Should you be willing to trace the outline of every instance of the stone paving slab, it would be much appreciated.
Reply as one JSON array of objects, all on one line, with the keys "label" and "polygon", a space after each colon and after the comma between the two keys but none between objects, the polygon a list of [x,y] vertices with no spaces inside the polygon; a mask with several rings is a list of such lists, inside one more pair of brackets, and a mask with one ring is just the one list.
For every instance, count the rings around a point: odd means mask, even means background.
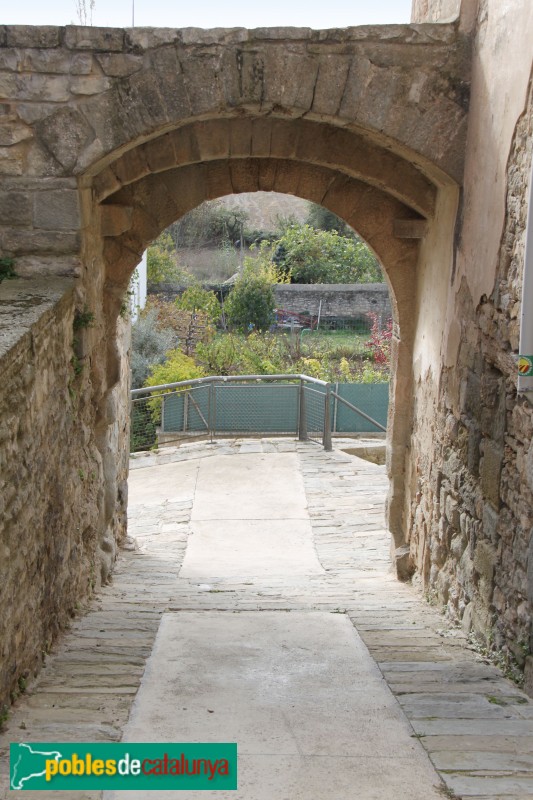
[{"label": "stone paving slab", "polygon": [[[254,443],[253,453],[245,440],[185,445],[133,458],[130,485],[130,531],[139,546],[121,553],[113,579],[93,602],[87,616],[80,617],[47,658],[40,676],[17,703],[0,738],[0,799],[17,796],[6,787],[8,741],[117,740],[125,727],[146,660],[150,655],[161,617],[171,609],[187,609],[200,613],[239,611],[302,613],[329,612],[329,617],[350,619],[411,722],[413,741],[420,742],[434,761],[451,793],[476,800],[521,800],[532,797],[533,703],[496,669],[467,648],[463,634],[453,628],[409,586],[399,584],[390,572],[389,537],[384,527],[383,506],[388,484],[383,468],[337,450],[327,454],[313,443],[268,439]],[[292,454],[303,487],[316,556],[324,573],[311,575],[209,576],[209,580],[179,577],[187,545],[197,481],[202,469],[216,454],[250,460],[276,453]],[[373,797],[375,778],[387,765],[375,762],[372,778],[363,771],[357,787],[331,784],[331,797],[340,800]],[[96,800],[98,793],[61,792],[64,800]],[[46,800],[58,793],[24,792],[25,797]],[[173,489],[181,468],[185,473],[178,492]],[[164,491],[164,468],[173,471]],[[78,685],[86,663],[87,685]],[[311,766],[299,755],[298,770]],[[505,705],[487,701],[487,695],[505,701]],[[151,486],[151,497],[142,492],[143,486]],[[114,686],[106,678],[117,674]],[[475,716],[482,707],[484,716]]]},{"label": "stone paving slab", "polygon": [[[285,797],[320,800],[350,797],[349,787],[361,797],[396,798],[400,800],[440,800],[440,781],[419,742],[411,737],[411,730],[369,653],[346,616],[319,612],[208,612],[165,613],[123,740],[128,741],[160,739],[166,741],[237,741],[239,750],[239,789],[231,795],[237,800],[268,800]],[[141,800],[144,792],[104,793],[105,798]],[[194,800],[196,792],[181,792],[182,800]],[[206,798],[220,797],[217,791],[201,793]],[[374,792],[379,774],[379,794]],[[173,701],[179,685],[179,701]]]}]

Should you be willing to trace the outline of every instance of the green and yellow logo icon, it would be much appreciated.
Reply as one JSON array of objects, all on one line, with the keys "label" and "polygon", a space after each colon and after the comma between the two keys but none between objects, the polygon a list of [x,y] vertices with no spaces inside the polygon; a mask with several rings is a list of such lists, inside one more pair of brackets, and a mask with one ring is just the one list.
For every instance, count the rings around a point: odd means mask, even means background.
[{"label": "green and yellow logo icon", "polygon": [[533,376],[533,356],[519,355],[518,360],[518,371],[520,376],[525,377],[529,377]]}]

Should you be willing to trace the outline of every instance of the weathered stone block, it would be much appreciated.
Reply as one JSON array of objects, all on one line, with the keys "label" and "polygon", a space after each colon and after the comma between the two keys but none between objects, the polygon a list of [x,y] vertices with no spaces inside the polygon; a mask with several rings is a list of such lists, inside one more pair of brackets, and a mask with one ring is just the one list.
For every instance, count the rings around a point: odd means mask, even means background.
[{"label": "weathered stone block", "polygon": [[497,541],[497,531],[499,520],[499,514],[495,510],[490,503],[485,503],[483,507],[482,529],[482,533],[485,538],[489,540],[495,545]]},{"label": "weathered stone block", "polygon": [[483,453],[480,465],[480,471],[481,485],[484,495],[492,504],[497,510],[500,506],[501,501],[500,494],[500,489],[501,473],[503,458],[503,448],[493,440],[485,438],[482,444]]},{"label": "weathered stone block", "polygon": [[5,176],[15,176],[22,175],[24,171],[24,153],[21,148],[10,147],[8,148],[0,148],[0,175]]},{"label": "weathered stone block", "polygon": [[[106,168],[99,173],[94,179],[93,185],[93,189],[95,196],[98,201],[102,201],[112,193],[119,190],[122,187],[122,183],[111,168]],[[116,162],[115,166],[121,162]]]},{"label": "weathered stone block", "polygon": [[479,429],[476,424],[469,421],[468,427],[467,452],[467,466],[472,475],[476,477],[479,475],[480,447],[482,437]]},{"label": "weathered stone block", "polygon": [[65,29],[65,45],[68,49],[75,50],[87,50],[109,52],[121,52],[124,47],[124,37],[125,33],[123,29],[86,26],[67,26]]},{"label": "weathered stone block", "polygon": [[132,207],[108,204],[102,205],[102,234],[104,237],[111,236],[118,236],[131,228],[133,211]]},{"label": "weathered stone block", "polygon": [[36,129],[44,144],[68,173],[72,170],[80,156],[80,152],[93,140],[94,134],[90,124],[80,112],[73,108],[64,107],[35,125]]},{"label": "weathered stone block", "polygon": [[45,48],[54,48],[58,46],[60,41],[60,28],[55,26],[6,26],[6,44],[10,47]]},{"label": "weathered stone block", "polygon": [[125,31],[125,40],[127,49],[137,53],[155,48],[159,48],[167,44],[174,44],[180,42],[182,33],[181,29],[171,28],[150,28],[136,27]]},{"label": "weathered stone block", "polygon": [[233,183],[233,174],[231,170],[229,161],[220,161],[210,165],[210,168],[206,175],[206,197],[209,199],[215,199],[221,196],[232,193],[237,190]]},{"label": "weathered stone block", "polygon": [[0,147],[10,147],[15,144],[22,142],[26,139],[30,139],[33,135],[31,128],[16,122],[6,122],[0,126]]},{"label": "weathered stone block", "polygon": [[230,162],[231,182],[234,192],[252,192],[259,190],[259,181],[258,174],[259,170],[257,162],[253,160],[240,159]]},{"label": "weathered stone block", "polygon": [[226,155],[230,155],[239,158],[252,156],[252,120],[248,119],[238,120],[231,120],[229,126],[229,151],[226,151]]},{"label": "weathered stone block", "polygon": [[316,114],[335,115],[341,102],[349,72],[351,60],[349,56],[327,53],[320,58],[319,65],[311,111]]},{"label": "weathered stone block", "polygon": [[79,252],[80,242],[80,234],[67,232],[13,230],[5,233],[2,238],[4,250],[15,255],[37,253],[71,254]]},{"label": "weathered stone block", "polygon": [[99,94],[107,90],[110,85],[109,79],[104,76],[96,74],[91,75],[83,75],[78,77],[72,78],[69,84],[70,92],[74,95],[92,95]]},{"label": "weathered stone block", "polygon": [[524,691],[531,697],[533,697],[533,655],[528,655],[525,660],[524,679]]},{"label": "weathered stone block", "polygon": [[284,109],[286,114],[294,114],[309,111],[313,101],[315,87],[318,71],[318,64],[316,59],[298,52],[293,53],[285,48],[281,50],[271,48],[265,53],[264,64],[264,78],[262,84],[263,91],[261,97],[262,106]]},{"label": "weathered stone block", "polygon": [[139,71],[143,66],[143,60],[140,56],[127,53],[122,54],[106,53],[96,55],[97,60],[106,76],[113,77],[125,77]]},{"label": "weathered stone block", "polygon": [[533,442],[530,442],[527,451],[525,461],[525,478],[528,486],[531,491],[533,491]]},{"label": "weathered stone block", "polygon": [[150,172],[155,173],[172,168],[176,166],[176,156],[174,148],[174,138],[173,134],[167,134],[145,144],[143,148],[145,158]]},{"label": "weathered stone block", "polygon": [[411,579],[415,570],[415,565],[410,553],[410,549],[408,545],[398,548],[394,552],[394,564],[397,576],[400,581],[407,581]]},{"label": "weathered stone block", "polygon": [[529,535],[529,542],[527,552],[527,596],[529,601],[533,604],[533,529],[531,529]]},{"label": "weathered stone block", "polygon": [[34,208],[33,217],[34,227],[46,230],[68,230],[77,231],[80,226],[79,197],[77,191],[69,190],[38,191],[34,195]]},{"label": "weathered stone block", "polygon": [[0,224],[4,225],[11,224],[18,226],[21,225],[28,225],[31,221],[31,210],[32,206],[30,194],[19,192],[0,192]]},{"label": "weathered stone block", "polygon": [[428,225],[426,220],[414,219],[397,219],[394,223],[394,234],[397,238],[414,239],[421,239],[426,236],[428,229]]}]

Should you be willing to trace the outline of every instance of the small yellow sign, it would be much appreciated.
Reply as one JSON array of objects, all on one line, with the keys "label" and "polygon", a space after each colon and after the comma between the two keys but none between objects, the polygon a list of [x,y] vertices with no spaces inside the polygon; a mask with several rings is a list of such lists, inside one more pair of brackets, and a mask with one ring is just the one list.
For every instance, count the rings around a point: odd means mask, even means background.
[{"label": "small yellow sign", "polygon": [[519,355],[518,360],[518,372],[521,377],[533,377],[533,356]]}]

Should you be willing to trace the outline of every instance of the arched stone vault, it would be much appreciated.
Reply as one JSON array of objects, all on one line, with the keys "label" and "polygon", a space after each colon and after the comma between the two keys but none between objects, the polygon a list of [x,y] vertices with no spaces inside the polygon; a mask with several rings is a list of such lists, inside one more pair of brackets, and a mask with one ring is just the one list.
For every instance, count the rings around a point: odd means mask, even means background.
[{"label": "arched stone vault", "polygon": [[[388,517],[400,573],[404,572],[403,481],[411,418],[411,362],[416,312],[415,293],[419,233],[433,218],[439,186],[414,165],[358,133],[311,121],[240,117],[194,121],[128,150],[94,174],[85,174],[83,182],[92,199],[91,243],[102,239],[102,256],[106,273],[105,292],[108,309],[108,335],[110,340],[128,280],[148,243],[167,226],[204,201],[233,193],[271,191],[293,194],[320,204],[337,214],[361,234],[376,253],[386,272],[395,320],[389,430],[389,473],[391,480]],[[119,365],[114,370],[109,362],[109,374],[119,374]],[[442,184],[450,186],[451,180],[441,175]]]},{"label": "arched stone vault", "polygon": [[[17,676],[33,664],[79,598],[108,576],[125,520],[127,456],[126,362],[121,357],[121,308],[128,279],[145,246],[168,224],[204,200],[232,192],[273,189],[313,200],[340,215],[370,243],[386,270],[395,314],[389,465],[391,480],[389,518],[400,575],[410,572],[404,552],[413,486],[405,486],[413,408],[413,344],[420,335],[438,338],[438,327],[423,319],[416,299],[431,281],[418,251],[440,253],[430,273],[448,275],[458,188],[462,182],[470,73],[470,39],[457,24],[418,24],[319,31],[304,29],[213,30],[121,29],[0,26],[0,256],[14,259],[17,274],[28,282],[47,281],[65,293],[55,307],[56,361],[50,368],[56,380],[57,415],[73,425],[44,424],[57,432],[54,445],[67,451],[79,468],[68,470],[69,496],[78,498],[70,509],[54,504],[53,550],[44,537],[35,558],[44,577],[30,587],[13,567],[0,593],[17,612],[0,621],[0,638],[8,649],[0,679],[0,702],[16,685]],[[32,524],[11,507],[13,539],[42,524],[50,508],[48,492],[31,488]],[[34,414],[27,396],[20,399],[20,418],[8,446],[17,451],[19,430],[26,426],[30,440]],[[40,485],[56,487],[64,479],[52,459],[40,473]],[[18,630],[29,630],[36,641],[26,650],[18,644]],[[50,552],[64,552],[67,543],[73,560],[50,560]],[[43,345],[36,375],[52,348]],[[33,363],[37,350],[32,344],[26,356]],[[81,314],[92,323],[76,329]]]}]

